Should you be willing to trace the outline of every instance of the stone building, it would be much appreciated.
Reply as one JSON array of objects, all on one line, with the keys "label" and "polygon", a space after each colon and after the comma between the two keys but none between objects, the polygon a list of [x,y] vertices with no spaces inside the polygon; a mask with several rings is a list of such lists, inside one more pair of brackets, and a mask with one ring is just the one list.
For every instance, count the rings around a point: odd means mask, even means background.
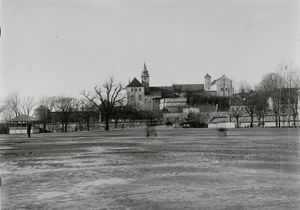
[{"label": "stone building", "polygon": [[[141,83],[136,77],[128,84],[126,88],[128,105],[133,107],[139,110],[161,110],[168,107],[166,106],[172,107],[172,110],[182,110],[182,108],[186,106],[186,101],[187,93],[204,93],[208,95],[227,96],[231,96],[233,93],[232,81],[224,75],[221,77],[211,82],[212,78],[209,74],[206,74],[204,78],[204,84],[174,84],[171,86],[150,86],[150,75],[147,68],[145,62],[141,75]],[[178,103],[180,101],[180,105],[175,109],[173,105]]]},{"label": "stone building", "polygon": [[232,84],[232,80],[231,80],[227,77],[224,75],[219,78],[213,81],[210,85],[210,90],[215,90],[217,92],[217,96],[232,96],[234,92],[234,90]]}]

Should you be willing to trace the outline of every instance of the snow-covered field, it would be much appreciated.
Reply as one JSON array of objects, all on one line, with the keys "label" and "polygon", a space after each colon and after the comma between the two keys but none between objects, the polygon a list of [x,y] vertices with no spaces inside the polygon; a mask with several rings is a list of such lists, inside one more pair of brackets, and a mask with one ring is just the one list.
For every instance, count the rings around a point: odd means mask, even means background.
[{"label": "snow-covered field", "polygon": [[300,170],[299,166],[300,158],[299,129],[277,129],[273,128],[263,129],[256,128],[250,129],[229,129],[227,137],[218,136],[217,131],[213,129],[171,128],[157,128],[157,137],[146,137],[145,129],[141,128],[120,131],[100,132],[87,132],[48,134],[38,134],[29,139],[21,135],[0,135],[0,173],[3,181],[2,192],[2,209],[158,209],[300,209]]}]

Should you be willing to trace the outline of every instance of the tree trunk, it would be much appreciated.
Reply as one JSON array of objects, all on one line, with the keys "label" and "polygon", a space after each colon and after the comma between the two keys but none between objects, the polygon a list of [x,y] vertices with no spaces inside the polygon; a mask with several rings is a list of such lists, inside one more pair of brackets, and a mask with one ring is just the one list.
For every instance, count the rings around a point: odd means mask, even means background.
[{"label": "tree trunk", "polygon": [[107,116],[105,118],[105,130],[109,130],[109,120]]},{"label": "tree trunk", "polygon": [[261,117],[259,116],[257,116],[258,120],[258,125],[261,126],[260,120],[261,122]]},{"label": "tree trunk", "polygon": [[253,126],[253,114],[250,115],[251,120],[250,125],[251,129]]},{"label": "tree trunk", "polygon": [[118,120],[118,116],[115,120],[115,128],[117,128]]},{"label": "tree trunk", "polygon": [[239,128],[239,119],[238,121],[239,117],[236,117],[237,128]]},{"label": "tree trunk", "polygon": [[67,132],[67,127],[68,123],[65,123],[65,132]]},{"label": "tree trunk", "polygon": [[43,132],[46,133],[46,123],[44,123],[43,126]]},{"label": "tree trunk", "polygon": [[90,131],[90,118],[88,114],[87,121],[87,130]]},{"label": "tree trunk", "polygon": [[90,131],[89,121],[87,121],[87,130]]},{"label": "tree trunk", "polygon": [[296,128],[296,119],[297,115],[293,115],[293,122],[294,126],[292,127]]},{"label": "tree trunk", "polygon": [[281,115],[280,110],[280,106],[278,109],[278,115],[277,113],[278,119],[278,126],[280,129],[281,125],[281,120],[280,113]]}]

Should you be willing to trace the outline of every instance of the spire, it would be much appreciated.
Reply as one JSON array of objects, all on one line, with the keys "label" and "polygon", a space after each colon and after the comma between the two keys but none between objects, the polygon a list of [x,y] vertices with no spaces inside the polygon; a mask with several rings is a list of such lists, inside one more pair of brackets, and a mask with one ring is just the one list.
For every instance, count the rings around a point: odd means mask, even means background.
[{"label": "spire", "polygon": [[143,76],[149,76],[149,75],[146,64],[144,61],[144,65],[142,73]]},{"label": "spire", "polygon": [[148,72],[147,67],[145,61],[144,64],[143,72]]}]

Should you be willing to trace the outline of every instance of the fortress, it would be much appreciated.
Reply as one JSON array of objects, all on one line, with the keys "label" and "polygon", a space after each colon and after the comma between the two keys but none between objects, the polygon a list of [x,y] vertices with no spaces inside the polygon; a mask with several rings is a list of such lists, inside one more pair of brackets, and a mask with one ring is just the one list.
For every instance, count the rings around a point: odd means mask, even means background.
[{"label": "fortress", "polygon": [[150,86],[150,76],[147,67],[145,62],[141,75],[141,82],[136,78],[129,82],[129,83],[126,87],[128,105],[133,107],[139,110],[161,110],[167,107],[186,107],[187,98],[186,97],[188,93],[201,94],[216,96],[222,96],[224,97],[233,95],[233,91],[232,82],[229,78],[224,75],[212,81],[212,77],[207,73],[204,77],[204,84],[174,84],[171,86]]}]

